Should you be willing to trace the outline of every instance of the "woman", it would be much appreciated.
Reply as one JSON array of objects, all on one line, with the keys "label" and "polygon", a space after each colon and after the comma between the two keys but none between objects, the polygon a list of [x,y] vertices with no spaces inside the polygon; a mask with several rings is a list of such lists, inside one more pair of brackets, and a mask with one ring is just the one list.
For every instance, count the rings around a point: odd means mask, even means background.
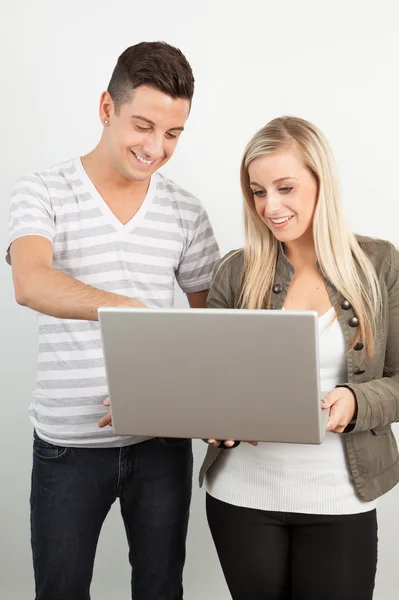
[{"label": "woman", "polygon": [[307,121],[287,116],[272,121],[255,135],[246,148],[241,167],[241,182],[245,200],[245,248],[226,255],[217,268],[208,301],[209,308],[231,308],[313,310],[319,314],[320,377],[325,407],[331,409],[325,441],[319,446],[257,443],[242,443],[232,449],[233,442],[211,441],[200,479],[206,479],[208,522],[233,600],[370,600],[373,595],[377,558],[376,499],[396,485],[399,479],[398,449],[390,426],[399,416],[399,252],[388,242],[353,235],[344,220],[340,203],[338,179],[328,144],[320,131]]}]

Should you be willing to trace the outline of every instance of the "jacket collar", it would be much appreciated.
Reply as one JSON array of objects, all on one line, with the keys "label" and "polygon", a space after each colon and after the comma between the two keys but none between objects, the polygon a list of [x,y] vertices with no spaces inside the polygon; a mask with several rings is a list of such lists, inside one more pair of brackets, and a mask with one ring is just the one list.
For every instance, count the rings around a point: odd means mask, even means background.
[{"label": "jacket collar", "polygon": [[291,263],[286,256],[284,250],[283,245],[280,241],[278,244],[277,268],[276,270],[279,275],[284,279],[288,281],[291,281],[295,273],[294,267]]}]

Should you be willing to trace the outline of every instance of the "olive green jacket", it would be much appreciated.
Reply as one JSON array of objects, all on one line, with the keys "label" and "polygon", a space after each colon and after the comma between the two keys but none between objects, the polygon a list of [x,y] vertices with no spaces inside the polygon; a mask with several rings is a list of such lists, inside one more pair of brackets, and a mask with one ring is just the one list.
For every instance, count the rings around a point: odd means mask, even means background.
[{"label": "olive green jacket", "polygon": [[[345,443],[351,475],[359,496],[366,501],[372,501],[394,487],[399,482],[399,461],[397,444],[390,424],[399,421],[399,252],[390,242],[358,236],[358,242],[374,265],[380,281],[383,305],[381,319],[378,324],[376,350],[372,358],[367,358],[361,343],[347,355],[348,381],[340,383],[353,391],[357,400],[357,420],[349,433],[344,433]],[[240,250],[229,254],[221,261],[216,269],[208,300],[208,308],[239,308],[239,298],[244,270],[244,251]],[[347,347],[352,343],[357,322],[350,303],[341,297],[329,281],[324,280],[331,301],[337,312],[337,317],[342,329]],[[271,301],[271,309],[281,309],[294,274],[294,268],[280,249]],[[206,457],[200,472],[200,484],[202,486],[206,472],[217,459],[221,452],[235,452],[209,447]]]}]

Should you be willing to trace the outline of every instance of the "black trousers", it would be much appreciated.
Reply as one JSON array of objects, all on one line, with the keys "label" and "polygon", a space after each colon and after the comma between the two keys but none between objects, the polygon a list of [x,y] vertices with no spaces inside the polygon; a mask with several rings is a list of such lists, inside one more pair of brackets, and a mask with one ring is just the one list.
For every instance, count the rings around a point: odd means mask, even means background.
[{"label": "black trousers", "polygon": [[227,584],[233,600],[372,600],[377,560],[377,522],[375,510],[360,514],[336,516],[312,515],[264,511],[239,507],[219,501],[207,494],[207,512],[208,522]]}]

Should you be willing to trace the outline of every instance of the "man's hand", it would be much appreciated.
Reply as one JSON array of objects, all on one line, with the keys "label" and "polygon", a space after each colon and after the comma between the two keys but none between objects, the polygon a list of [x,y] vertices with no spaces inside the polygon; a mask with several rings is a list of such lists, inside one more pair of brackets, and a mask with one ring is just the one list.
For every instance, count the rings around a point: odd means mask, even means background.
[{"label": "man's hand", "polygon": [[357,409],[356,398],[354,394],[350,389],[343,387],[337,387],[328,394],[324,399],[321,408],[326,409],[330,408],[330,413],[327,427],[327,431],[338,433],[342,433],[354,417]]},{"label": "man's hand", "polygon": [[[98,423],[98,427],[102,428],[108,425],[108,426],[112,426],[112,419],[111,412],[109,412],[103,417],[102,417]],[[106,398],[103,403],[105,407],[106,406],[108,407],[110,406],[110,402],[109,398]]]}]

